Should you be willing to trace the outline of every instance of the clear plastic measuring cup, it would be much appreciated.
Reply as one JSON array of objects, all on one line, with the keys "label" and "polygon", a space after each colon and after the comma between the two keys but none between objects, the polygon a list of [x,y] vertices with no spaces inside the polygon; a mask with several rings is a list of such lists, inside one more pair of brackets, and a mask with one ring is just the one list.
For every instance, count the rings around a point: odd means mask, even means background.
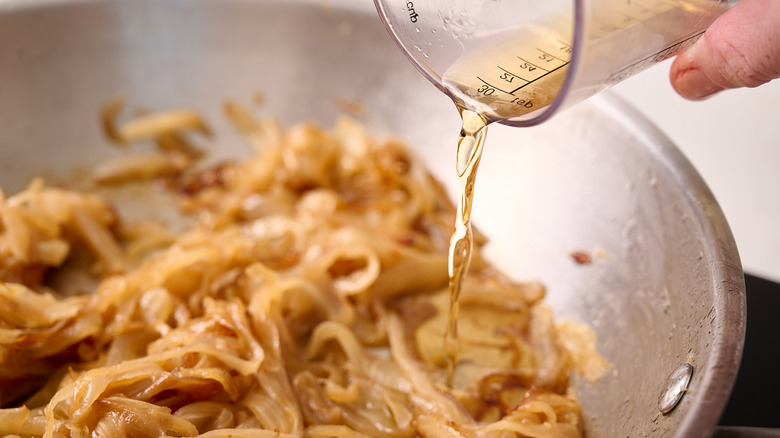
[{"label": "clear plastic measuring cup", "polygon": [[374,0],[381,17],[394,39],[421,72],[459,105],[482,114],[490,120],[514,126],[530,126],[544,121],[557,111],[587,98],[681,51],[691,45],[717,17],[739,0]]}]

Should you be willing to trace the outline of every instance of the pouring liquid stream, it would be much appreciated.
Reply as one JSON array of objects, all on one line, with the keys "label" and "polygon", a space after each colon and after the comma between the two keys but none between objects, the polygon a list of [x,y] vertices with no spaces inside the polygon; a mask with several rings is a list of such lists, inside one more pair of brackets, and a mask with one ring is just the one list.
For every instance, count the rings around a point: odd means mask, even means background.
[{"label": "pouring liquid stream", "polygon": [[444,342],[444,351],[447,368],[447,384],[452,387],[455,371],[458,360],[458,338],[457,323],[459,311],[459,297],[464,279],[470,263],[473,244],[473,235],[470,220],[474,191],[475,180],[482,153],[487,130],[487,121],[478,113],[459,107],[463,122],[457,149],[457,171],[459,186],[459,195],[457,202],[455,229],[449,243],[448,266],[450,297],[450,307]]},{"label": "pouring liquid stream", "polygon": [[[566,76],[572,48],[561,35],[548,29],[527,28],[519,33],[515,33],[468,50],[448,69],[443,78],[444,84],[457,106],[463,121],[457,149],[457,173],[459,188],[454,231],[449,243],[448,266],[450,297],[450,307],[444,339],[444,359],[447,369],[447,385],[453,386],[458,358],[458,331],[459,297],[471,259],[473,236],[470,222],[475,182],[489,123],[499,120],[521,116],[547,107],[555,100]],[[469,102],[470,109],[457,102]]]}]

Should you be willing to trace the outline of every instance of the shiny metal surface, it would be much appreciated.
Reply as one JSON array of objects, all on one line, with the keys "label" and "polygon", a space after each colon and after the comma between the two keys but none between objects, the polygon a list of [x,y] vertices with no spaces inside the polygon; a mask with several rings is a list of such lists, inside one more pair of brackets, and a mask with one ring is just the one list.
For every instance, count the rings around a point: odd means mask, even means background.
[{"label": "shiny metal surface", "polygon": [[[677,149],[634,110],[609,97],[602,96],[562,113],[550,122],[534,128],[491,127],[479,177],[473,219],[490,240],[488,252],[493,261],[519,280],[540,280],[548,286],[548,301],[559,316],[592,324],[598,335],[600,349],[615,369],[593,385],[575,377],[575,389],[582,402],[589,437],[659,436],[708,437],[726,402],[739,365],[745,324],[744,282],[737,250],[725,219],[707,187]],[[338,99],[364,102],[368,111],[360,119],[375,133],[394,133],[405,139],[450,189],[455,188],[454,159],[459,117],[449,101],[410,66],[390,41],[369,0],[331,2],[223,0],[23,1],[0,1],[0,186],[8,194],[22,188],[32,176],[43,175],[50,180],[71,180],[105,158],[121,152],[105,145],[98,123],[98,108],[121,93],[134,105],[150,108],[191,107],[204,111],[217,133],[214,158],[246,154],[246,147],[221,116],[221,103],[228,98],[248,101],[259,91],[266,97],[262,111],[277,116],[284,125],[312,119],[328,126],[340,113]],[[658,412],[658,398],[671,372],[682,363],[690,363],[696,370],[685,398],[668,416]],[[569,255],[573,251],[587,251],[595,261],[589,265],[576,264]],[[136,198],[134,209],[145,205]]]},{"label": "shiny metal surface", "polygon": [[667,415],[677,406],[687,392],[689,384],[693,374],[693,368],[690,364],[686,363],[674,370],[667,380],[666,386],[659,398],[659,409],[662,414]]}]

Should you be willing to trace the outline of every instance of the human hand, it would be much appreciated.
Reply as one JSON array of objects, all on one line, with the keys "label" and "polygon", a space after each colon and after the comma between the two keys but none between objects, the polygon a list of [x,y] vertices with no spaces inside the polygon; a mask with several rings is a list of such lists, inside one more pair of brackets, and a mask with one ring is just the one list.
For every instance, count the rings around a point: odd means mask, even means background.
[{"label": "human hand", "polygon": [[671,66],[670,79],[674,88],[682,97],[692,100],[700,100],[725,89],[744,87],[756,87],[780,76],[780,0],[742,0],[718,18],[694,45],[678,56]]}]

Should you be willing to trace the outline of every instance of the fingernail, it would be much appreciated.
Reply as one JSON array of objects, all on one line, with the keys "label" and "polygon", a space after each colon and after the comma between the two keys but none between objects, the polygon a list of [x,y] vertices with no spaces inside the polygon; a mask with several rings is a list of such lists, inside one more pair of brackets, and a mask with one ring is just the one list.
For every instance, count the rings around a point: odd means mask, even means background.
[{"label": "fingernail", "polygon": [[710,80],[702,71],[699,67],[698,61],[702,47],[703,42],[699,40],[691,47],[678,56],[672,66],[671,79],[672,84],[675,90],[683,97],[690,100],[701,100],[723,90],[723,87],[719,86]]},{"label": "fingernail", "polygon": [[710,96],[724,89],[712,82],[705,74],[695,67],[677,70],[675,77],[672,83],[676,91],[683,97],[690,100],[701,100]]}]

